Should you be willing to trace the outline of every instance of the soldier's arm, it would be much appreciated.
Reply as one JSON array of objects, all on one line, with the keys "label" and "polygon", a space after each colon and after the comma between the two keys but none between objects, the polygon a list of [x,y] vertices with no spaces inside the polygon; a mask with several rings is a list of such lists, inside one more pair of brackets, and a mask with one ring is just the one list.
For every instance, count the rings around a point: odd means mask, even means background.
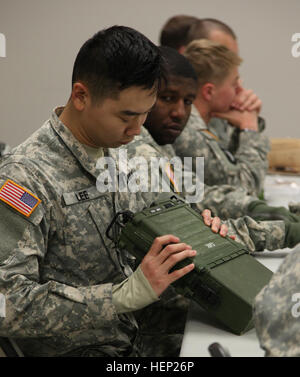
[{"label": "soldier's arm", "polygon": [[227,184],[239,187],[243,187],[247,190],[248,194],[258,195],[263,187],[264,180],[268,165],[267,155],[269,148],[269,141],[265,136],[255,132],[242,131],[239,136],[239,146],[232,160],[220,147],[216,141],[206,138],[207,144],[207,157],[205,166],[208,178],[205,183],[212,185],[217,184]]},{"label": "soldier's arm", "polygon": [[254,319],[257,335],[260,341],[260,345],[266,352],[265,356],[276,357],[300,357],[300,351],[299,339],[300,327],[300,250],[293,250],[285,259],[266,287],[262,290],[256,298],[254,306]]},{"label": "soldier's arm", "polygon": [[[19,178],[17,182],[21,186],[25,186],[29,191],[38,195],[41,202],[29,217],[23,215],[6,203],[0,200],[0,228],[1,238],[0,261],[0,291],[2,299],[5,303],[5,311],[0,318],[0,336],[23,337],[44,337],[73,332],[79,330],[100,328],[113,325],[118,322],[118,317],[112,301],[112,283],[87,286],[73,286],[62,283],[53,279],[42,280],[43,262],[47,256],[47,246],[57,230],[50,226],[50,222],[55,223],[55,219],[51,218],[52,207],[44,205],[49,199],[35,176],[27,174],[26,180]],[[24,171],[20,166],[14,165],[15,176],[22,177]],[[2,174],[0,181],[1,188],[7,178],[13,178]]]},{"label": "soldier's arm", "polygon": [[232,124],[233,124],[240,130],[236,149],[232,163],[226,157],[226,151],[225,153],[220,149],[216,143],[211,142],[211,146],[215,152],[215,156],[221,161],[223,155],[224,163],[223,161],[224,174],[228,176],[226,183],[236,185],[240,185],[248,189],[249,194],[250,193],[258,194],[262,189],[265,176],[268,165],[267,154],[269,150],[269,141],[267,137],[259,132],[258,133],[259,127],[256,112],[249,112],[247,111],[241,112],[237,110],[233,110],[226,113],[214,113],[215,116],[219,116],[227,120]]},{"label": "soldier's arm", "polygon": [[[287,236],[286,225],[284,221],[261,221],[257,222],[250,217],[246,216],[236,219],[230,219],[223,222],[228,226],[228,235],[236,235],[236,241],[242,243],[247,246],[248,250],[251,252],[268,250],[271,251],[293,246],[288,246],[291,237]],[[300,241],[295,239],[293,247]],[[300,228],[297,223],[297,228]]]},{"label": "soldier's arm", "polygon": [[217,139],[205,130],[201,130],[201,119],[192,114],[188,123],[185,129],[175,142],[174,147],[178,156],[182,158],[187,157],[193,157],[193,169],[196,174],[196,157],[204,157],[205,167],[205,183],[210,186],[222,184],[228,184],[234,186],[244,187],[249,194],[257,195],[262,189],[266,170],[268,165],[267,160],[267,155],[269,148],[269,140],[263,135],[256,132],[240,132],[239,139],[239,147],[235,156],[231,157],[227,152],[222,149]]}]

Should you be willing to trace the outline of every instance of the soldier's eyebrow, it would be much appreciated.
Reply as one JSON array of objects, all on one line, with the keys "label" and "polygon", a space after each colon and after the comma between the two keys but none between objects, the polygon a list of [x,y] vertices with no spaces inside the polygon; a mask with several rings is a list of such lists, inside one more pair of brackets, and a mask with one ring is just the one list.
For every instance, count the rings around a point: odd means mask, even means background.
[{"label": "soldier's eyebrow", "polygon": [[143,115],[148,113],[152,111],[155,106],[155,103],[150,109],[144,112],[136,112],[129,110],[122,110],[121,113],[123,115],[132,116]]}]

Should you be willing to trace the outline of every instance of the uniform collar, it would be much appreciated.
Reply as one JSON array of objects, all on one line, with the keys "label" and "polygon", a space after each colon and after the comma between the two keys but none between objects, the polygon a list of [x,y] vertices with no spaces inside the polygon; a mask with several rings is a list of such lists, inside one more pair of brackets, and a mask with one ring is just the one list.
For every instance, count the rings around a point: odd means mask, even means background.
[{"label": "uniform collar", "polygon": [[[98,175],[96,167],[96,162],[91,159],[88,154],[83,145],[77,140],[69,129],[60,121],[59,117],[65,107],[58,107],[53,110],[50,120],[50,123],[52,127],[57,134],[62,140],[65,145],[69,150],[75,157],[82,166],[82,167],[96,178]],[[108,149],[104,150],[105,155],[107,155]]]},{"label": "uniform collar", "polygon": [[192,105],[191,113],[190,117],[191,119],[194,118],[194,119],[197,118],[197,122],[194,123],[197,124],[197,128],[200,130],[208,130],[208,128],[200,113],[197,109],[195,105]]},{"label": "uniform collar", "polygon": [[145,127],[142,127],[142,129],[141,134],[137,137],[141,137],[142,141],[150,145],[159,152],[162,156],[170,158],[174,157],[176,154],[172,145],[170,144],[163,145],[159,145],[153,138],[149,132]]}]

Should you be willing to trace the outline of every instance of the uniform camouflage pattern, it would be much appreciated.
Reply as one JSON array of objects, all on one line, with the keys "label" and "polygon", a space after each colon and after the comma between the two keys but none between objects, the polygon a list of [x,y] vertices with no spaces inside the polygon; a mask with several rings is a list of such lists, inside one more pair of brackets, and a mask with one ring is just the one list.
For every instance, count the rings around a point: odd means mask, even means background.
[{"label": "uniform camouflage pattern", "polygon": [[[214,134],[218,137],[218,142],[222,150],[227,150],[234,155],[238,149],[239,143],[239,137],[240,131],[235,127],[231,126],[227,120],[219,118],[211,118],[208,124],[208,129]],[[259,132],[263,132],[265,129],[265,122],[262,117],[258,117],[258,126]]]},{"label": "uniform camouflage pattern", "polygon": [[285,259],[266,287],[262,290],[256,298],[254,308],[255,327],[261,346],[265,351],[265,356],[274,357],[300,357],[300,256],[300,249],[296,247]]},{"label": "uniform camouflage pattern", "polygon": [[[209,208],[214,216],[218,216],[222,219],[237,218],[244,216],[247,212],[248,207],[250,203],[258,199],[254,196],[248,195],[246,189],[241,187],[237,188],[226,184],[212,186],[204,185],[204,191],[203,200],[195,205],[198,210],[203,211],[204,209]],[[133,142],[128,145],[128,158],[132,158],[135,156],[144,156],[149,162],[152,157],[158,158],[163,156],[168,159],[171,159],[176,156],[173,146],[169,144],[161,146],[156,143],[145,127],[142,127],[141,133]],[[187,171],[185,174],[191,174],[192,178],[191,179],[194,185],[197,176],[192,172]],[[184,192],[181,194],[185,195],[188,193]]]},{"label": "uniform camouflage pattern", "polygon": [[6,144],[2,142],[0,142],[0,157],[4,156],[5,155],[10,151],[10,147]]},{"label": "uniform camouflage pattern", "polygon": [[[262,189],[265,176],[268,166],[267,154],[269,150],[269,143],[268,138],[260,133],[248,132],[233,132],[231,135],[231,141],[229,141],[229,136],[223,133],[220,145],[217,139],[207,132],[207,127],[196,108],[193,105],[189,120],[181,135],[177,138],[173,146],[177,155],[182,158],[186,156],[196,157],[202,155],[205,159],[205,184],[212,186],[214,185],[227,184],[237,187],[242,187],[246,189],[249,194],[258,196]],[[222,149],[224,146],[229,149]]]},{"label": "uniform camouflage pattern", "polygon": [[[0,200],[1,247],[0,252],[0,291],[6,301],[6,314],[0,318],[0,336],[15,338],[26,356],[58,356],[62,355],[83,356],[163,356],[167,349],[172,356],[172,347],[180,348],[187,306],[186,300],[174,295],[170,287],[156,304],[156,316],[150,316],[152,305],[142,310],[142,317],[131,313],[118,315],[112,302],[112,285],[122,282],[136,267],[134,258],[125,251],[118,251],[111,240],[106,237],[106,230],[116,212],[125,209],[139,211],[156,199],[159,194],[151,193],[110,192],[100,193],[95,186],[99,171],[83,147],[53,112],[51,118],[26,141],[14,149],[14,153],[2,161],[0,169],[0,187],[9,179],[28,190],[42,201],[28,218]],[[284,234],[284,222],[278,222],[278,228],[256,222],[248,218],[230,222],[238,229],[239,239],[248,244],[250,249],[279,248]],[[164,324],[164,345],[157,342],[149,346],[151,328],[157,318]],[[105,150],[105,155],[118,163],[117,149]],[[140,318],[153,318],[147,323]],[[171,326],[176,319],[177,329]],[[174,318],[171,322],[163,318]],[[142,329],[138,333],[138,322]]]},{"label": "uniform camouflage pattern", "polygon": [[[116,356],[138,355],[141,341],[136,320],[132,313],[118,315],[112,303],[112,285],[122,282],[135,268],[135,259],[127,253],[116,250],[112,241],[105,236],[106,229],[117,211],[128,209],[138,212],[155,199],[155,195],[144,193],[101,193],[97,191],[96,182],[98,173],[95,162],[90,160],[84,148],[61,122],[54,112],[51,118],[26,141],[15,149],[14,154],[3,161],[0,170],[0,186],[9,178],[38,197],[42,201],[31,215],[27,218],[0,200],[1,249],[0,254],[0,291],[6,298],[6,317],[0,317],[0,336],[15,338],[27,356],[58,356],[62,354]],[[116,150],[105,150],[106,155],[117,161]]]},{"label": "uniform camouflage pattern", "polygon": [[[285,226],[283,221],[264,221],[258,222],[247,216],[236,219],[230,219],[223,222],[229,227],[229,234],[236,234],[236,240],[246,245],[250,251],[263,251],[264,249],[275,250],[284,247],[285,231]],[[227,185],[210,187],[205,185],[204,200],[191,206],[201,211],[207,208],[212,210],[213,214],[225,218],[236,217],[237,214],[244,215],[246,212],[246,208],[250,202],[257,199],[246,194],[244,189],[235,190],[232,186]],[[145,128],[143,126],[141,134],[132,142],[127,146],[127,151],[129,159],[135,156],[142,156],[149,162],[152,156],[158,158],[163,156],[169,159],[175,156],[175,152],[171,145],[167,145],[161,146],[157,144]],[[181,192],[182,196],[185,197],[186,192]]]}]

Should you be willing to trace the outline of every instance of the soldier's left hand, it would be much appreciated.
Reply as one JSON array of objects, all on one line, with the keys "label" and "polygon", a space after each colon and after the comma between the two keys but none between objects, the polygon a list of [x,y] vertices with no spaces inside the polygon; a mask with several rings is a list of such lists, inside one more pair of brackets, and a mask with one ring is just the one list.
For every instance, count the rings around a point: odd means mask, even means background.
[{"label": "soldier's left hand", "polygon": [[[203,218],[204,222],[207,226],[210,226],[212,231],[219,234],[224,237],[226,236],[228,232],[228,228],[226,224],[222,224],[221,219],[218,217],[212,217],[211,215],[211,211],[207,209],[205,209],[201,214]],[[230,236],[230,238],[234,240],[235,238],[234,234]]]}]

